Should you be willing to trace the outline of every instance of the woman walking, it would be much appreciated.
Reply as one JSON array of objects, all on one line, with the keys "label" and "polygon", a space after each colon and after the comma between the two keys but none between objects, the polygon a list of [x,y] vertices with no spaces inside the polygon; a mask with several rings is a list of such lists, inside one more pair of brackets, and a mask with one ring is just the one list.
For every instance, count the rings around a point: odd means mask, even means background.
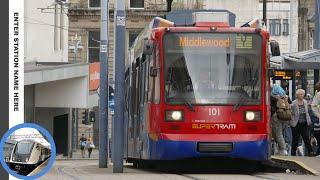
[{"label": "woman walking", "polygon": [[293,101],[291,106],[292,112],[292,120],[290,121],[290,125],[292,128],[292,139],[293,137],[292,144],[291,155],[296,157],[296,150],[297,150],[300,137],[301,136],[305,145],[306,148],[309,156],[313,156],[312,150],[311,143],[310,145],[309,126],[311,125],[311,121],[310,116],[308,112],[308,104],[306,100],[304,98],[305,94],[305,90],[299,88],[296,92],[296,100]]},{"label": "woman walking", "polygon": [[90,137],[87,143],[88,155],[88,156],[90,159],[91,155],[93,148],[95,148],[95,147]]}]

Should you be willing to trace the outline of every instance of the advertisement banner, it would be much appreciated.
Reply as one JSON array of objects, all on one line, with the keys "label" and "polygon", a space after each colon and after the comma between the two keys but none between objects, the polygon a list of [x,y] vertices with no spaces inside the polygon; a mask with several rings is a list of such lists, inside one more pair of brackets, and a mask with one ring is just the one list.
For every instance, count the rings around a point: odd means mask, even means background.
[{"label": "advertisement banner", "polygon": [[95,91],[99,88],[100,76],[100,63],[98,62],[94,62],[96,63],[90,63],[89,68],[89,80],[90,78],[89,85],[89,91]]}]

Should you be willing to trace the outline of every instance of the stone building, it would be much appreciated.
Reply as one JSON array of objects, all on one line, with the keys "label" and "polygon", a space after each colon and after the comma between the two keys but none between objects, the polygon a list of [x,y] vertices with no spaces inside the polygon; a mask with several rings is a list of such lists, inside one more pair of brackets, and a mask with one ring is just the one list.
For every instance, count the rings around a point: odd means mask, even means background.
[{"label": "stone building", "polygon": [[300,0],[299,5],[299,19],[304,25],[299,26],[299,50],[306,50],[313,49],[314,47],[313,38],[314,40],[315,22],[315,14],[316,0]]},{"label": "stone building", "polygon": [[[266,26],[270,34],[270,39],[278,41],[281,49],[282,53],[294,52],[298,52],[298,0],[267,0],[267,22]],[[240,0],[242,1],[234,0],[207,0],[205,4],[205,9],[226,9],[236,14],[236,26],[240,26],[245,23],[253,19],[258,18],[262,23],[263,11],[263,5],[262,0]]]},{"label": "stone building", "polygon": [[54,0],[43,0],[41,1],[24,1],[24,53],[24,122],[35,123],[40,125],[47,129],[53,137],[55,141],[56,149],[57,154],[62,154],[71,156],[73,147],[75,140],[74,132],[75,128],[73,114],[73,109],[78,108],[86,108],[88,105],[88,93],[87,89],[88,85],[88,64],[84,63],[70,64],[68,61],[68,25],[67,6],[62,1]]}]

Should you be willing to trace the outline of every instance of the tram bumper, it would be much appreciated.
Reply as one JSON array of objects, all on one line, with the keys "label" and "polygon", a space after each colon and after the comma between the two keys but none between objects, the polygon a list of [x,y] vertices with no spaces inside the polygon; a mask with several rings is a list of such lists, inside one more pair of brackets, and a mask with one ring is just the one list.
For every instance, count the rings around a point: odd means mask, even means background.
[{"label": "tram bumper", "polygon": [[213,157],[226,157],[244,159],[250,160],[261,161],[269,160],[270,158],[269,142],[266,134],[244,134],[246,135],[240,134],[190,134],[186,135],[178,134],[160,134],[158,140],[150,139],[149,142],[149,151],[150,159],[157,160],[176,160],[190,158]]}]

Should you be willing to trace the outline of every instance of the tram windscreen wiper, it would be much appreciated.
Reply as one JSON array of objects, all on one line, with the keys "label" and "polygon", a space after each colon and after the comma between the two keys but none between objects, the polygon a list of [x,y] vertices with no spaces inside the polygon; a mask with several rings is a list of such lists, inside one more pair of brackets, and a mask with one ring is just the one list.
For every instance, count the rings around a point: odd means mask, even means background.
[{"label": "tram windscreen wiper", "polygon": [[[250,96],[247,93],[251,87],[253,92],[255,88],[256,83],[257,85],[258,80],[259,79],[255,78],[259,76],[259,74],[258,70],[254,68],[253,64],[249,63],[247,63],[244,68],[244,78],[248,80],[241,86],[240,93],[242,94],[240,95],[239,100],[233,107],[233,111],[237,111],[244,103],[247,99],[246,95]],[[245,59],[247,59],[248,58],[242,57]],[[246,86],[246,88],[243,87]]]},{"label": "tram windscreen wiper", "polygon": [[241,88],[241,94],[239,100],[233,107],[233,111],[237,111],[246,101],[247,100],[246,93],[249,89],[251,86],[253,91],[254,89],[254,87],[257,82],[257,79],[251,79],[248,84],[246,90],[242,87]]},{"label": "tram windscreen wiper", "polygon": [[243,93],[241,93],[239,100],[233,107],[233,111],[237,111],[244,103],[246,99],[245,97],[245,93],[244,95],[245,91],[242,89],[244,88],[240,89],[244,92]]},{"label": "tram windscreen wiper", "polygon": [[246,99],[244,94],[241,94],[238,102],[234,105],[233,104],[233,109],[231,110],[236,111],[244,104],[244,103]]},{"label": "tram windscreen wiper", "polygon": [[195,111],[193,105],[186,99],[184,99],[184,104],[187,106],[189,110],[194,111]]}]

